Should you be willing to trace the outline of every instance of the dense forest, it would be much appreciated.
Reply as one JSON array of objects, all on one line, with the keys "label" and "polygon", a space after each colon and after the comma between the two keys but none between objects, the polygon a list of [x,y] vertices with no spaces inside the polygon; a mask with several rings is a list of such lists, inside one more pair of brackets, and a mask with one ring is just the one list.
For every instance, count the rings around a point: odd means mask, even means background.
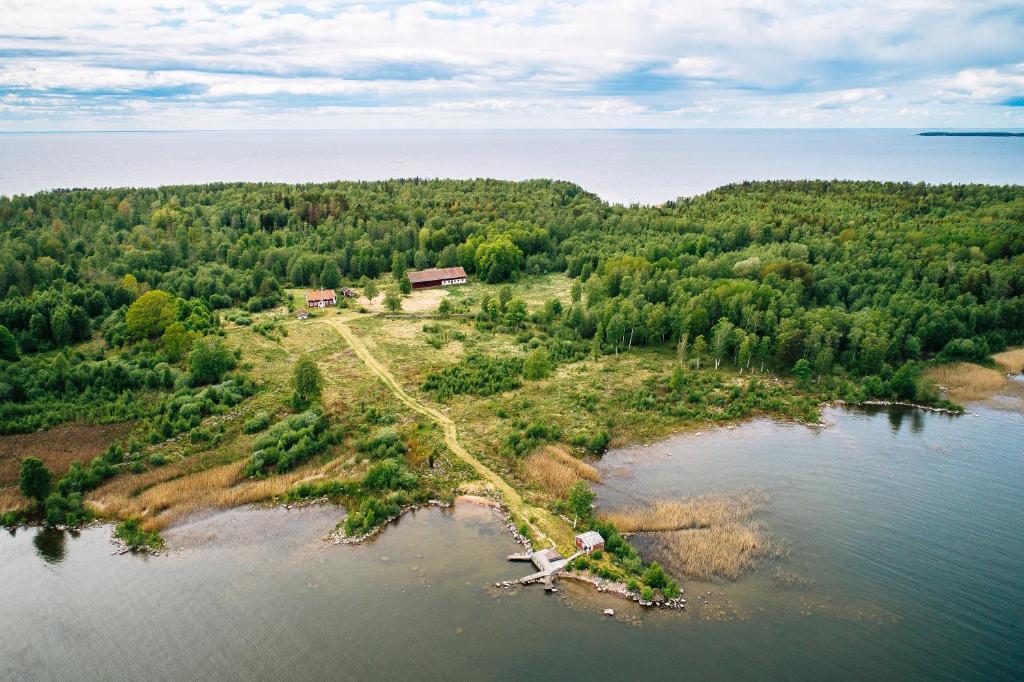
[{"label": "dense forest", "polygon": [[[138,189],[62,190],[0,199],[0,432],[28,431],[71,418],[102,420],[147,417],[155,440],[189,427],[220,403],[195,399],[205,386],[217,385],[238,361],[218,342],[219,310],[238,306],[254,312],[282,303],[286,286],[336,286],[411,268],[460,265],[481,281],[500,282],[547,272],[565,272],[577,281],[570,302],[532,313],[552,330],[551,362],[570,361],[586,353],[621,353],[637,346],[671,344],[682,356],[741,368],[766,367],[802,377],[841,374],[866,385],[869,394],[913,398],[914,384],[904,380],[917,363],[936,357],[984,361],[991,353],[1024,341],[1024,188],[823,181],[744,183],[659,206],[614,206],[570,183],[539,180],[525,182],[396,180],[305,185],[219,184]],[[483,300],[479,315],[514,327],[529,311]],[[459,376],[438,383],[457,393]],[[160,403],[149,398],[172,392],[176,401]],[[489,360],[473,358],[477,373]],[[482,375],[473,380],[488,385],[496,382]]]}]

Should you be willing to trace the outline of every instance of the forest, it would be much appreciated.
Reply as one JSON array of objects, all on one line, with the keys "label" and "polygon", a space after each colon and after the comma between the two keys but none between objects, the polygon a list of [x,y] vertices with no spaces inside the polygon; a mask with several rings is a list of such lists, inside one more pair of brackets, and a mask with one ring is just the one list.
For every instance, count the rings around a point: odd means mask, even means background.
[{"label": "forest", "polygon": [[[658,206],[612,206],[570,182],[411,180],[304,185],[222,184],[135,189],[63,190],[0,199],[0,433],[31,431],[70,419],[101,421],[149,418],[156,439],[187,429],[217,403],[179,411],[201,387],[218,383],[239,361],[217,342],[221,311],[236,307],[254,313],[282,303],[286,287],[358,285],[389,271],[401,278],[407,269],[460,265],[481,282],[504,282],[547,272],[565,272],[576,281],[567,307],[557,301],[532,315],[556,340],[538,366],[578,359],[590,353],[623,353],[636,346],[669,345],[690,362],[793,373],[799,379],[836,375],[854,379],[869,395],[928,400],[912,377],[920,363],[936,358],[986,362],[990,354],[1024,341],[1024,188],[825,181],[743,183]],[[474,356],[464,367],[430,379],[427,388],[446,396],[464,390],[500,391],[517,384],[520,364]],[[528,314],[521,302],[484,300],[476,314],[480,324],[521,328]],[[242,380],[241,396],[254,390]]]}]

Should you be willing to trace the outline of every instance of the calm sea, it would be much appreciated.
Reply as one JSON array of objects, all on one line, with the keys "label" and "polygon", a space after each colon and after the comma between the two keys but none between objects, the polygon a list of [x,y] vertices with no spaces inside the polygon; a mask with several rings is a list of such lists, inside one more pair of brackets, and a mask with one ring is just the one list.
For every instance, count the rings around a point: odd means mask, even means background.
[{"label": "calm sea", "polygon": [[[643,496],[678,496],[759,488],[767,494],[767,509],[759,518],[788,552],[778,567],[803,579],[802,588],[778,584],[771,565],[732,583],[685,583],[690,609],[681,613],[643,612],[632,603],[560,582],[556,596],[537,587],[508,591],[492,587],[497,580],[520,577],[524,568],[505,559],[517,547],[491,510],[463,503],[450,510],[420,509],[362,547],[340,546],[322,542],[344,512],[334,507],[231,511],[189,521],[165,534],[174,551],[164,557],[111,556],[110,527],[91,528],[74,535],[35,528],[0,534],[0,679],[433,679],[1020,680],[1024,675],[1024,580],[1020,577],[1024,554],[1024,419],[1019,412],[977,407],[957,418],[904,410],[871,414],[828,410],[826,428],[814,429],[762,421],[607,453],[598,504],[607,508]],[[601,615],[605,607],[616,609],[615,619]]]},{"label": "calm sea", "polygon": [[573,181],[615,203],[655,203],[704,192],[727,183],[763,179],[860,179],[968,183],[1024,184],[1024,138],[982,138],[920,137],[911,129],[819,130],[372,131],[164,132],[0,134],[0,196],[69,187],[146,186],[217,181],[262,181],[301,182],[409,177],[494,178],[507,179],[552,178]]}]

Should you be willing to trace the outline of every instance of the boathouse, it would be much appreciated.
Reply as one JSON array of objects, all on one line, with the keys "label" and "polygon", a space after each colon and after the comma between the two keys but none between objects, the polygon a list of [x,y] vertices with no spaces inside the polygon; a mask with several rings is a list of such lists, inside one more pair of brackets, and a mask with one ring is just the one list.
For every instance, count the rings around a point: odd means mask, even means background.
[{"label": "boathouse", "polygon": [[605,541],[603,537],[596,531],[588,531],[576,535],[575,540],[575,546],[582,551],[588,553],[604,549]]},{"label": "boathouse", "polygon": [[467,283],[467,276],[463,267],[452,267],[450,268],[435,268],[418,271],[408,271],[407,275],[413,289],[458,285]]},{"label": "boathouse", "polygon": [[321,289],[317,290],[311,290],[306,292],[305,297],[308,308],[324,308],[329,306],[333,306],[337,304],[337,297],[334,289]]}]

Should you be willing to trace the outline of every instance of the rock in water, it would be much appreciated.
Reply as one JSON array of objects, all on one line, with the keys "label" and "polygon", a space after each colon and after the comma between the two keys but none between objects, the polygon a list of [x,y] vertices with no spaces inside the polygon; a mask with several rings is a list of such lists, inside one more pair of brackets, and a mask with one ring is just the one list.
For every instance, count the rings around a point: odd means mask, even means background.
[{"label": "rock in water", "polygon": [[606,608],[603,612],[605,616],[613,616],[616,614],[615,613],[614,609],[610,608]]}]

